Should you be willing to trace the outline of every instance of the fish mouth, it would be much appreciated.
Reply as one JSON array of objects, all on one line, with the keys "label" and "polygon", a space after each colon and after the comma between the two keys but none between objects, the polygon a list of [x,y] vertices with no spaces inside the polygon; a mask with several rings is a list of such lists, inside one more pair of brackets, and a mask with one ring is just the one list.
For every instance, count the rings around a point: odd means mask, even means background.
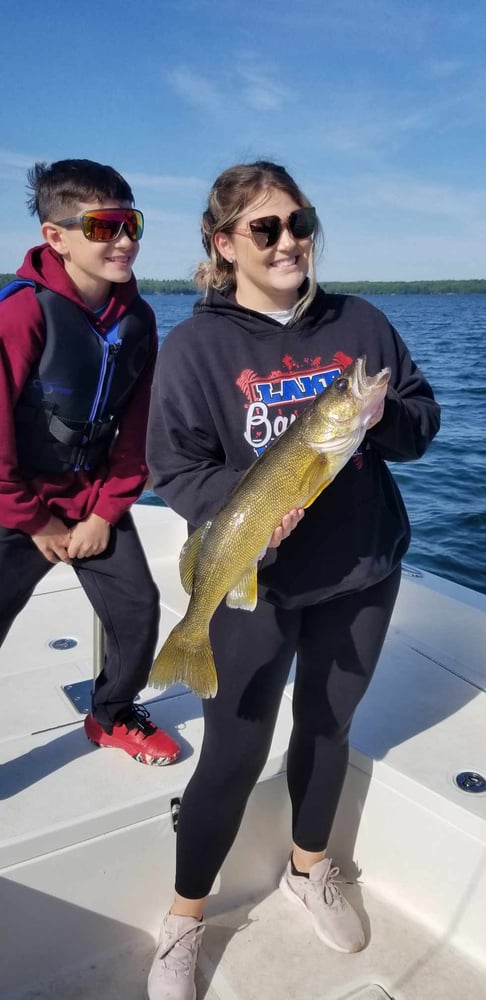
[{"label": "fish mouth", "polygon": [[334,431],[325,435],[324,440],[312,440],[312,447],[319,453],[341,454],[347,451],[351,452],[358,447],[371,420],[378,413],[385,397],[388,383],[391,373],[391,369],[386,367],[373,376],[366,376],[366,356],[361,356],[352,364],[348,368],[345,373],[349,378],[351,394],[358,403],[356,414],[352,417],[341,414],[338,410],[329,414],[328,421]]},{"label": "fish mouth", "polygon": [[366,428],[372,419],[379,411],[382,406],[391,372],[390,367],[385,367],[374,376],[366,376],[366,356],[357,358],[352,376],[351,388],[354,396],[361,405],[360,424],[362,428]]},{"label": "fish mouth", "polygon": [[384,397],[391,372],[389,367],[384,368],[374,376],[366,376],[366,356],[361,356],[356,361],[352,381],[352,388],[353,394],[356,398],[365,402],[371,396],[378,396],[380,401]]}]

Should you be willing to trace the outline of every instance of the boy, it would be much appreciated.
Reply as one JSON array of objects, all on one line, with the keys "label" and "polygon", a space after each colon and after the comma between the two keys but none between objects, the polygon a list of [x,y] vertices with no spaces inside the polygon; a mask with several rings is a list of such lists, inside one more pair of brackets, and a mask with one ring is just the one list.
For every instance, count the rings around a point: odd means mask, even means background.
[{"label": "boy", "polygon": [[0,305],[0,580],[0,644],[41,578],[59,561],[72,565],[106,632],[106,659],[94,688],[91,712],[85,720],[86,737],[98,746],[120,748],[144,764],[172,764],[181,749],[174,740],[150,722],[146,708],[132,704],[148,678],[158,636],[159,596],[129,511],[146,482],[145,439],[151,380],[157,351],[155,315],[139,295],[132,271],[143,230],[143,214],[135,209],[130,185],[113,168],[87,160],[71,159],[48,164],[38,163],[28,172],[30,214],[38,213],[44,243],[29,250],[15,282]]}]

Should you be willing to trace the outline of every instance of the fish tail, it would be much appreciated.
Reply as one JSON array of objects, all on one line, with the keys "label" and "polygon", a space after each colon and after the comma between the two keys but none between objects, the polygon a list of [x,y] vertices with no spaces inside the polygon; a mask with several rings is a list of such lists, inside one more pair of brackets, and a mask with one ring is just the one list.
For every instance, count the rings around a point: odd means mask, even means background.
[{"label": "fish tail", "polygon": [[149,679],[150,685],[163,690],[178,682],[183,683],[201,698],[215,697],[217,690],[217,676],[208,633],[196,639],[184,628],[183,623],[178,623],[170,633],[155,659]]}]

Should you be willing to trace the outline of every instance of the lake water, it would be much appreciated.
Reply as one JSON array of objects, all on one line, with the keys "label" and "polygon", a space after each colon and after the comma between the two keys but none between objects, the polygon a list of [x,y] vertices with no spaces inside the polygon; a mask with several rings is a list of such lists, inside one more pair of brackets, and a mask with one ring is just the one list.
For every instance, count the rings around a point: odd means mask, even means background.
[{"label": "lake water", "polygon": [[[406,562],[482,592],[486,592],[486,294],[438,295],[384,295],[366,297],[386,314],[406,342],[416,362],[429,380],[442,407],[442,424],[440,432],[422,459],[418,462],[390,465],[406,503],[412,527],[412,543],[406,558]],[[161,295],[145,297],[156,313],[160,339],[177,323],[191,314],[196,295]]]}]

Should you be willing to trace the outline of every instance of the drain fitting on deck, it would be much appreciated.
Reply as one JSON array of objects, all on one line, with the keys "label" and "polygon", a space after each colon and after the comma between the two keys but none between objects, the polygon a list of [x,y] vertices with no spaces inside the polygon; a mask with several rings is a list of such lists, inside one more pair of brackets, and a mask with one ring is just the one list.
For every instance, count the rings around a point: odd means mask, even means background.
[{"label": "drain fitting on deck", "polygon": [[78,640],[72,637],[62,637],[48,641],[48,646],[53,649],[62,651],[74,648],[78,645]]},{"label": "drain fitting on deck", "polygon": [[462,791],[476,793],[486,792],[486,778],[477,772],[471,771],[464,771],[457,774],[454,780],[457,785]]}]

